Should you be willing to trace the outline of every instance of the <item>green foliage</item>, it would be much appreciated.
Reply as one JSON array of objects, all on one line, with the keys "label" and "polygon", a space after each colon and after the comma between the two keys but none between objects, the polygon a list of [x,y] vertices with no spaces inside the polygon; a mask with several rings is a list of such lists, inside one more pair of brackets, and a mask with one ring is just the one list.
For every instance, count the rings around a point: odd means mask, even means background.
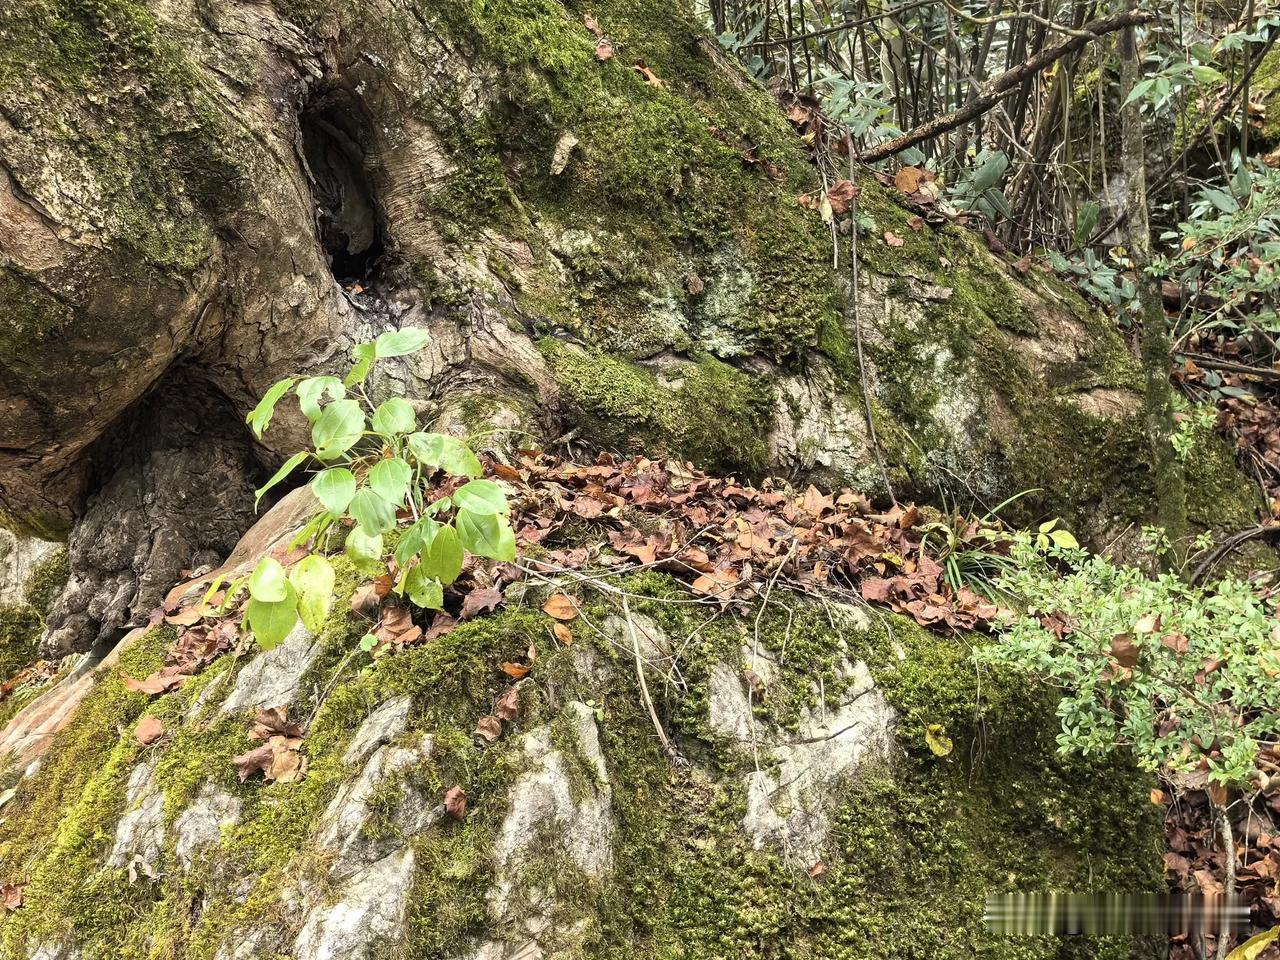
[{"label": "green foliage", "polygon": [[[358,569],[373,573],[385,572],[385,537],[396,531],[403,516],[413,521],[400,537],[394,554],[400,576],[395,589],[420,607],[439,609],[443,604],[443,588],[459,576],[467,553],[507,561],[515,558],[515,536],[507,519],[510,509],[501,485],[479,477],[483,466],[465,444],[447,435],[418,431],[415,410],[406,400],[395,396],[375,405],[362,387],[376,360],[412,354],[427,343],[426,331],[408,328],[386,333],[353,349],[354,365],[346,377],[285,378],[274,385],[246,419],[259,438],[269,426],[278,403],[293,389],[303,414],[311,421],[314,449],[296,452],[256,494],[258,500],[309,459],[324,466],[309,483],[325,512],[305,527],[301,538],[318,537],[336,522],[354,522],[345,542],[346,553]],[[259,646],[267,650],[281,642],[300,620],[313,633],[323,629],[332,604],[335,574],[327,558],[317,552],[302,560],[289,575],[276,558],[264,557],[249,577],[246,620]],[[471,479],[450,494],[431,497],[431,482],[438,472]],[[238,583],[227,592],[233,596],[242,588]]]},{"label": "green foliage", "polygon": [[1280,217],[1280,170],[1254,161],[1243,161],[1236,155],[1234,172],[1223,187],[1203,186],[1191,206],[1190,216],[1162,237],[1174,251],[1154,265],[1154,269],[1178,279],[1186,287],[1188,308],[1179,327],[1183,338],[1198,332],[1236,334],[1258,330],[1271,337],[1280,330]]},{"label": "green foliage", "polygon": [[1247,583],[1228,578],[1210,589],[1192,586],[1171,573],[1150,579],[1143,571],[1060,545],[1036,543],[1024,536],[1012,551],[1016,566],[1002,578],[1001,587],[1024,600],[1025,612],[998,641],[975,650],[978,661],[1026,670],[1063,692],[1057,711],[1062,725],[1057,741],[1061,751],[1094,756],[1127,746],[1145,768],[1170,772],[1205,770],[1212,781],[1242,786],[1256,774],[1259,749],[1275,742],[1280,725],[1274,681],[1280,674],[1280,626],[1275,619],[1273,601],[1261,599]]}]

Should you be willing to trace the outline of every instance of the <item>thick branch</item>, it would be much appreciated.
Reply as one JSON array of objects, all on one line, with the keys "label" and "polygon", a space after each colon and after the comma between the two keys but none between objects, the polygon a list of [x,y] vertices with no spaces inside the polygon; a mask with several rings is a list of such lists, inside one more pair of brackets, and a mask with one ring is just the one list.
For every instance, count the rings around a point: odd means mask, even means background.
[{"label": "thick branch", "polygon": [[989,110],[1005,97],[1013,93],[1023,82],[1059,59],[1072,53],[1091,41],[1118,30],[1153,21],[1156,15],[1145,11],[1130,11],[1124,13],[1096,20],[1084,25],[1077,34],[1058,45],[1045,50],[1021,64],[999,75],[990,82],[983,94],[952,113],[937,118],[898,137],[875,146],[861,153],[860,158],[863,162],[872,162],[884,159],[921,142],[936,137],[976,118]]}]

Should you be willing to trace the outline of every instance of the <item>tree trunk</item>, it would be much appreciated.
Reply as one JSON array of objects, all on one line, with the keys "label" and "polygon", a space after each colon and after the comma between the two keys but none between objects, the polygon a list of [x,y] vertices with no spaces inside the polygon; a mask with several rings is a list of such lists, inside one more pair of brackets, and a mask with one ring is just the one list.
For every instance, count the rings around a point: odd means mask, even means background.
[{"label": "tree trunk", "polygon": [[[566,7],[548,0],[505,0],[493,4],[213,2],[62,4],[21,0],[0,14],[0,516],[10,528],[69,541],[72,582],[49,619],[49,653],[109,642],[145,618],[164,584],[228,551],[252,514],[251,488],[308,439],[304,417],[283,406],[264,444],[253,443],[240,421],[272,382],[288,374],[342,370],[352,345],[405,324],[431,330],[428,350],[385,366],[373,389],[410,396],[423,419],[496,448],[573,438],[578,447],[685,457],[718,471],[802,476],[884,493],[863,417],[865,383],[897,492],[989,504],[1034,486],[1026,511],[1065,517],[1087,536],[1110,537],[1147,510],[1141,494],[1125,488],[1137,425],[1136,364],[1106,321],[1069,289],[1017,274],[963,230],[912,227],[911,214],[868,177],[860,209],[874,222],[858,251],[866,368],[860,370],[844,270],[834,273],[828,228],[796,199],[818,185],[804,147],[764,90],[743,76],[687,12],[664,5]],[[601,60],[587,13],[616,53]],[[1248,514],[1238,490],[1212,501]]]},{"label": "tree trunk", "polygon": [[[1147,274],[1152,258],[1145,169],[1146,157],[1143,123],[1138,100],[1122,107],[1122,166],[1125,176],[1129,253],[1134,264],[1140,309],[1140,351],[1145,383],[1144,421],[1155,488],[1158,521],[1181,555],[1187,546],[1181,542],[1187,531],[1186,486],[1182,466],[1173,447],[1173,389],[1169,375],[1172,358],[1172,348],[1158,279]],[[1120,45],[1122,102],[1126,100],[1142,74],[1134,27],[1122,31]]]}]

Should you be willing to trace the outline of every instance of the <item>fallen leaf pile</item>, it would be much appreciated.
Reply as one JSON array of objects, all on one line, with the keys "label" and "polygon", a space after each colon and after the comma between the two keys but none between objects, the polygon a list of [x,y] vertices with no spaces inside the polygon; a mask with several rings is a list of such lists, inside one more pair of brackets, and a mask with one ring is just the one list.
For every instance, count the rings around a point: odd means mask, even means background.
[{"label": "fallen leaf pile", "polygon": [[[538,452],[524,452],[515,466],[494,465],[493,472],[516,488],[513,523],[530,565],[546,573],[595,566],[660,568],[686,580],[694,593],[724,607],[748,602],[778,582],[806,591],[858,597],[885,605],[935,629],[983,628],[1000,614],[998,608],[967,590],[953,591],[946,583],[941,567],[922,550],[921,515],[913,506],[876,513],[865,497],[848,489],[827,494],[812,486],[802,491],[750,487],[730,478],[713,477],[679,463],[638,458],[619,460],[605,453],[592,464],[568,463]],[[558,530],[588,520],[602,529],[599,542],[585,547],[580,535],[573,544],[556,545]],[[566,598],[545,611],[557,619],[569,619],[571,601]],[[502,564],[494,571],[499,579],[520,579],[520,569]]]},{"label": "fallen leaf pile", "polygon": [[[1166,851],[1163,856],[1167,880],[1172,888],[1188,893],[1219,894],[1224,892],[1225,858],[1207,790],[1202,787],[1183,790],[1175,803],[1171,802],[1162,791],[1153,791],[1152,802],[1165,806]],[[1251,908],[1251,918],[1255,928],[1264,929],[1280,925],[1280,789],[1259,795],[1249,809],[1242,803],[1233,804],[1233,827],[1237,857],[1236,890]],[[1175,939],[1169,955],[1171,960],[1192,960],[1197,956],[1193,945],[1184,937]]]},{"label": "fallen leaf pile", "polygon": [[238,634],[241,614],[237,612],[220,620],[202,620],[190,626],[180,626],[177,641],[167,650],[165,666],[141,680],[124,675],[125,689],[155,696],[175,690],[232,647]]},{"label": "fallen leaf pile", "polygon": [[307,759],[301,752],[304,736],[302,726],[288,720],[288,707],[273,707],[258,709],[249,739],[266,741],[262,745],[233,758],[232,762],[242,783],[260,771],[266,781],[284,783],[300,780],[306,775]]}]

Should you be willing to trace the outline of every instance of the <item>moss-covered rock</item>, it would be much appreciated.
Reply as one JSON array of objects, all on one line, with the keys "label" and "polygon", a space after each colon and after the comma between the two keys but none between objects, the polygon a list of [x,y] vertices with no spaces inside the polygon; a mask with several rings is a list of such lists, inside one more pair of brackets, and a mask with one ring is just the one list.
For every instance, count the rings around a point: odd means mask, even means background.
[{"label": "moss-covered rock", "polygon": [[[34,776],[22,780],[0,831],[0,876],[26,885],[24,907],[0,920],[4,956],[25,957],[38,947],[72,946],[84,959],[165,957],[310,956],[336,934],[335,902],[374,924],[357,952],[430,958],[482,956],[535,935],[548,957],[1024,958],[1065,956],[1056,941],[992,939],[981,922],[985,893],[1027,889],[1155,889],[1160,885],[1159,825],[1144,776],[1122,762],[1065,761],[1053,754],[1054,708],[1013,676],[974,673],[966,639],[931,636],[895,616],[875,622],[776,592],[761,617],[708,617],[673,580],[646,573],[628,578],[630,623],[607,594],[585,594],[571,647],[550,641],[539,589],[432,642],[370,664],[353,646],[367,625],[354,614],[341,615],[320,639],[290,715],[307,719],[308,776],[296,783],[239,782],[230,758],[250,748],[250,712],[222,713],[217,705],[256,663],[224,658],[181,690],[154,700],[126,690],[121,679],[154,670],[171,631],[158,631],[133,646],[89,696]],[[892,750],[864,752],[833,790],[797,801],[822,804],[821,869],[750,832],[751,781],[784,760],[797,730],[870,696],[896,717]],[[163,798],[149,829],[160,856],[151,877],[141,860],[110,868],[107,853],[122,846],[118,822],[148,796]],[[496,742],[473,741],[472,730],[513,682],[499,664],[524,658],[532,644],[538,651],[531,675],[518,684],[519,713]],[[222,827],[187,867],[176,853],[200,796],[226,796]],[[748,661],[764,695],[754,703],[757,744],[725,734],[721,697],[748,699]],[[657,715],[686,761],[674,766],[659,744],[636,680],[632,643],[643,643]],[[332,816],[359,812],[353,840],[372,852],[354,868],[320,840]],[[377,707],[404,695],[412,704],[380,742],[361,729]],[[469,798],[465,817],[405,818],[405,810],[429,811],[456,784]],[[154,746],[142,747],[130,733],[142,713],[155,714],[167,732]],[[923,733],[938,724],[955,746],[941,758],[928,748]],[[1088,956],[1129,957],[1129,943],[1100,941]],[[376,879],[378,896],[350,899]]]}]

